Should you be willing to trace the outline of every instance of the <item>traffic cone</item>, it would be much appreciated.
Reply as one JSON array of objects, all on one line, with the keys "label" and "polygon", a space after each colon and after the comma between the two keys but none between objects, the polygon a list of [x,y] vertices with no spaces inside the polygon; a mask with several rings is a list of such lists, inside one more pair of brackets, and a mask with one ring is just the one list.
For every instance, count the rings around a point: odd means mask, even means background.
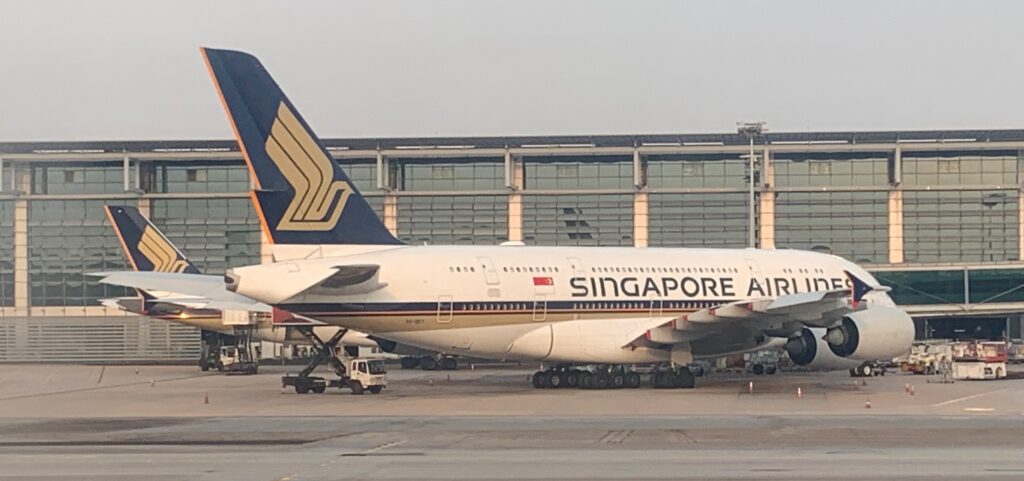
[{"label": "traffic cone", "polygon": [[912,397],[913,396],[917,393],[916,392],[915,388],[912,384],[909,389],[909,393]]},{"label": "traffic cone", "polygon": [[799,387],[797,389],[797,397],[798,399],[802,399],[802,389],[803,388]]},{"label": "traffic cone", "polygon": [[870,400],[870,398],[867,398],[865,404],[865,409],[870,409],[872,408]]},{"label": "traffic cone", "polygon": [[753,381],[750,381],[748,384],[748,393],[751,394],[753,393],[754,385]]},{"label": "traffic cone", "polygon": [[204,393],[204,399],[203,401],[204,405],[208,405],[210,403],[208,393]]},{"label": "traffic cone", "polygon": [[150,383],[150,385],[151,387],[155,387],[155,380],[151,380]]},{"label": "traffic cone", "polygon": [[909,394],[911,390],[910,385],[909,383],[905,383],[905,393]]}]

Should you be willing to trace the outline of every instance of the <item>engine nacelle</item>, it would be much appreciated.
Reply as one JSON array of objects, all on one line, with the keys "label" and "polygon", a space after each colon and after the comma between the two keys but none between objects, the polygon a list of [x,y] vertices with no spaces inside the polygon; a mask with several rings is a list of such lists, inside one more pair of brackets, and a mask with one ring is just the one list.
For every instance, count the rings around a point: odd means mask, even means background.
[{"label": "engine nacelle", "polygon": [[840,325],[827,330],[825,338],[831,352],[840,357],[862,360],[890,359],[908,352],[912,346],[915,330],[912,318],[901,309],[885,306],[876,306],[850,314],[843,318]]},{"label": "engine nacelle", "polygon": [[823,328],[804,328],[795,336],[789,338],[785,346],[787,353],[794,364],[820,370],[843,370],[858,366],[861,362],[856,360],[840,357],[833,353],[823,338],[827,331]]}]

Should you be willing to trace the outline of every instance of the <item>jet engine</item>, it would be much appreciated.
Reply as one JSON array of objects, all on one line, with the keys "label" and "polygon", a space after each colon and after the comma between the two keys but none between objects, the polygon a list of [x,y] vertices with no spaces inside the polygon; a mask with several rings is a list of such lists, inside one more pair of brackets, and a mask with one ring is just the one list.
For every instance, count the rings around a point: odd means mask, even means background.
[{"label": "jet engine", "polygon": [[906,352],[911,348],[915,332],[914,324],[910,316],[900,309],[886,306],[876,306],[844,316],[839,326],[828,328],[824,337],[831,352],[840,357],[864,360],[891,359]]},{"label": "jet engine", "polygon": [[785,346],[791,360],[798,365],[820,370],[841,370],[851,368],[859,365],[860,361],[845,358],[835,355],[823,338],[827,330],[823,328],[803,328],[794,336],[789,338]]}]

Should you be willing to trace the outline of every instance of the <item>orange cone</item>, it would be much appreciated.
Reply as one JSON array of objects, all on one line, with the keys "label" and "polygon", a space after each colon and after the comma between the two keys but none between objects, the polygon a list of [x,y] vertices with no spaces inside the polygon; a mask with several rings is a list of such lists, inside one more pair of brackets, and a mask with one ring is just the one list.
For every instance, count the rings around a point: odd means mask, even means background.
[{"label": "orange cone", "polygon": [[206,405],[208,405],[210,403],[208,393],[204,393],[204,399],[203,403]]},{"label": "orange cone", "polygon": [[802,389],[803,388],[799,387],[797,389],[797,398],[800,399],[802,398]]},{"label": "orange cone", "polygon": [[909,394],[911,390],[910,385],[909,383],[905,383],[905,393],[907,393]]},{"label": "orange cone", "polygon": [[865,409],[870,409],[872,408],[871,403],[869,398],[868,397],[865,403]]},{"label": "orange cone", "polygon": [[915,387],[912,385],[911,385],[909,390],[909,394],[913,397],[916,393]]},{"label": "orange cone", "polygon": [[753,393],[754,384],[752,380],[748,384],[748,393],[751,394]]}]

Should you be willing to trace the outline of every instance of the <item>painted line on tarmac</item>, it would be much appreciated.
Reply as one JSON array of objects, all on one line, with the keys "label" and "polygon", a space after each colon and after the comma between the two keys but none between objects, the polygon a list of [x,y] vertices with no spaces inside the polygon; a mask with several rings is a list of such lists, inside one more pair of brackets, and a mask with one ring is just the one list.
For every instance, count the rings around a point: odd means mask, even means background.
[{"label": "painted line on tarmac", "polygon": [[216,374],[196,374],[186,376],[158,379],[160,380],[137,381],[120,384],[84,387],[58,391],[54,391],[16,395],[7,397],[0,397],[0,402],[12,400],[58,395],[83,392],[105,390],[149,384],[153,385],[158,384],[213,376]]},{"label": "painted line on tarmac", "polygon": [[964,408],[963,411],[968,412],[993,412],[995,408]]},{"label": "painted line on tarmac", "polygon": [[948,401],[937,403],[932,405],[932,407],[939,407],[959,402],[977,398],[989,395],[1007,391],[1009,389],[1000,389],[996,390],[977,394],[954,399]]}]

